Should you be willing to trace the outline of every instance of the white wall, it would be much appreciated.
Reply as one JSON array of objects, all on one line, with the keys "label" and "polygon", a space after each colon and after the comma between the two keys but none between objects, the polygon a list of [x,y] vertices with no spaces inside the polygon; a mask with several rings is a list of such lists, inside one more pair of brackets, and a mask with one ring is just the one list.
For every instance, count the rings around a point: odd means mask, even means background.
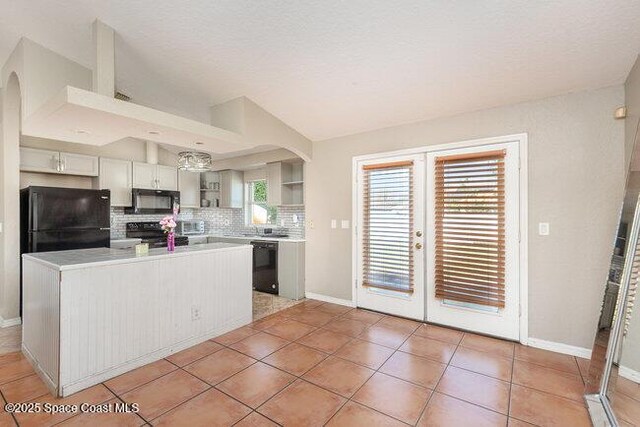
[{"label": "white wall", "polygon": [[[343,299],[351,299],[351,242],[352,230],[330,229],[330,219],[352,219],[352,156],[479,138],[527,132],[529,136],[529,337],[589,348],[592,344],[611,253],[624,182],[624,122],[613,120],[613,110],[624,103],[624,91],[622,85],[464,114],[452,117],[388,128],[314,143],[313,160],[307,164],[306,192],[307,238],[306,284],[307,291]],[[545,238],[537,235],[537,222],[550,222],[551,234]]]}]

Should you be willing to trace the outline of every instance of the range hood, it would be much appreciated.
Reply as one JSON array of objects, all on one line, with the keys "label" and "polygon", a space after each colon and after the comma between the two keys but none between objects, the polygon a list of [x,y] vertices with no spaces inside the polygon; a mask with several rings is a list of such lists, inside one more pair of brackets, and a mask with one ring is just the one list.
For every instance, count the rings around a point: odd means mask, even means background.
[{"label": "range hood", "polygon": [[99,146],[130,137],[204,151],[220,153],[226,153],[253,148],[241,134],[147,107],[71,86],[66,86],[55,96],[51,98],[23,122],[23,134],[31,136]]}]

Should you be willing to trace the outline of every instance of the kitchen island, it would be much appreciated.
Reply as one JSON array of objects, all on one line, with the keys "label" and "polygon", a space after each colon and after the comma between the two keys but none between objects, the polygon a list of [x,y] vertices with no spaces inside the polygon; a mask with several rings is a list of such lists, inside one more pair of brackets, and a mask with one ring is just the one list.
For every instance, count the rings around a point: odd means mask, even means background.
[{"label": "kitchen island", "polygon": [[171,254],[165,248],[153,249],[146,255],[137,256],[132,249],[116,249],[102,248],[27,254],[23,255],[23,352],[55,396],[66,396],[249,323],[252,319],[252,249],[250,245],[222,243],[178,247]]}]

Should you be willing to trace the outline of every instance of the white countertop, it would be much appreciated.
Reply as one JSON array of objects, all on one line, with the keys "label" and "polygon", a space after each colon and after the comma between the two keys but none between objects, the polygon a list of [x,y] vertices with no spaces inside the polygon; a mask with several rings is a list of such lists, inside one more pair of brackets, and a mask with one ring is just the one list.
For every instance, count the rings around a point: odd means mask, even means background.
[{"label": "white countertop", "polygon": [[49,266],[59,270],[69,270],[113,264],[121,264],[135,262],[141,262],[163,258],[187,256],[197,253],[201,253],[231,250],[244,247],[251,247],[248,245],[229,243],[210,243],[205,244],[186,246],[180,246],[176,247],[174,252],[170,252],[165,248],[158,248],[150,249],[147,255],[136,255],[135,250],[131,249],[98,248],[24,254],[22,258],[32,260]]},{"label": "white countertop", "polygon": [[263,236],[242,236],[234,235],[212,234],[199,235],[201,236],[222,238],[243,240],[256,241],[280,241],[298,243],[305,242],[305,239],[298,239],[287,237],[278,237],[278,238]]}]

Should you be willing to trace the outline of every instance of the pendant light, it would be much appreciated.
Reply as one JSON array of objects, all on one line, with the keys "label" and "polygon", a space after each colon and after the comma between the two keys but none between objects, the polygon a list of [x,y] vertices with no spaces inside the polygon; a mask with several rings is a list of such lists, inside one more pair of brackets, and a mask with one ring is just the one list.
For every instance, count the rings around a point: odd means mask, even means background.
[{"label": "pendant light", "polygon": [[211,155],[206,153],[194,151],[183,151],[178,154],[178,169],[185,171],[196,172],[205,172],[210,170],[212,165],[212,160]]}]

